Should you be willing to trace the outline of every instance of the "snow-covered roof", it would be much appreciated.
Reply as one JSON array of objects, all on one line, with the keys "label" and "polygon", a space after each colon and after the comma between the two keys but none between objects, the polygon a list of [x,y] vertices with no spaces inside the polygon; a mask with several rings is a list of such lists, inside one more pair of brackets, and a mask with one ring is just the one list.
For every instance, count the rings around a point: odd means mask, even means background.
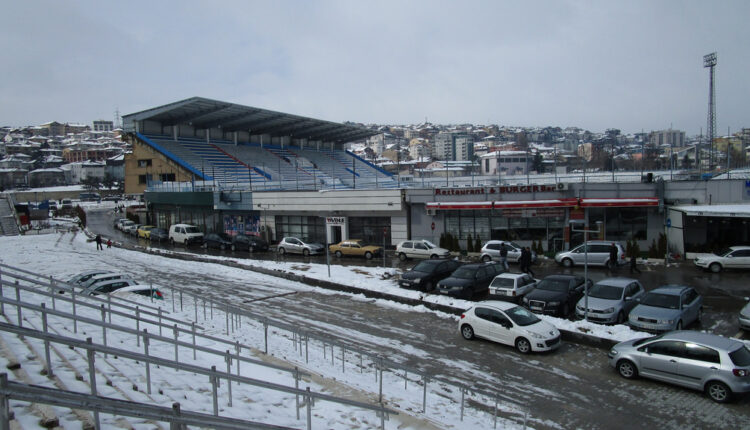
[{"label": "snow-covered roof", "polygon": [[750,202],[748,203],[727,204],[715,205],[703,205],[681,206],[677,206],[670,208],[673,210],[677,210],[683,212],[688,216],[711,216],[734,217],[741,217],[743,218],[750,217]]}]

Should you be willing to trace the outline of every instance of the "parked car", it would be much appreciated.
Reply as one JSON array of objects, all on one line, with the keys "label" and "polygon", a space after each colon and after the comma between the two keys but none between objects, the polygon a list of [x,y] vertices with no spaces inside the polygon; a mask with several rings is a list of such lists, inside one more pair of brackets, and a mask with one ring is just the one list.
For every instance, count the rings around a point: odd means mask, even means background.
[{"label": "parked car", "polygon": [[557,328],[545,321],[541,320],[527,309],[511,303],[500,301],[485,301],[476,305],[462,314],[459,320],[458,327],[463,337],[468,340],[478,337],[509,345],[515,346],[518,351],[525,354],[534,351],[548,351],[558,348],[561,343],[561,335]]},{"label": "parked car", "polygon": [[411,288],[426,292],[434,290],[438,282],[451,275],[462,263],[454,259],[428,259],[420,262],[409,271],[402,274],[398,282],[399,286],[403,288]]},{"label": "parked car", "polygon": [[104,274],[111,273],[110,271],[99,269],[101,270],[91,270],[79,273],[71,278],[67,283],[73,286],[79,286],[86,282],[90,279],[95,276]]},{"label": "parked car", "polygon": [[84,289],[81,294],[86,295],[90,295],[107,294],[112,292],[121,288],[138,285],[138,282],[132,279],[126,278],[120,279],[113,279],[94,284]]},{"label": "parked car", "polygon": [[703,269],[716,273],[720,272],[725,269],[750,269],[750,246],[733,246],[714,253],[716,254],[699,254],[694,260],[694,265]]},{"label": "parked car", "polygon": [[745,393],[750,391],[750,349],[741,341],[720,336],[696,331],[674,331],[653,337],[627,341],[616,344],[608,353],[609,363],[623,378],[632,379],[641,376],[705,392],[707,396],[716,402],[722,403],[729,402],[735,393]]},{"label": "parked car", "polygon": [[118,228],[124,233],[127,233],[129,229],[134,228],[132,227],[136,225],[135,224],[132,220],[128,220],[126,219],[120,223]]},{"label": "parked car", "polygon": [[437,287],[437,293],[463,299],[470,300],[477,297],[482,298],[486,297],[488,293],[489,284],[495,276],[502,272],[498,272],[499,265],[482,263],[474,263],[460,266],[448,277],[438,282]]},{"label": "parked car", "polygon": [[277,246],[277,251],[279,254],[294,253],[301,254],[305,256],[316,254],[321,254],[325,252],[325,248],[322,244],[313,242],[304,241],[295,237],[284,237]]},{"label": "parked car", "polygon": [[561,317],[568,317],[573,311],[575,304],[584,293],[587,284],[591,287],[592,281],[581,276],[569,275],[550,275],[538,282],[534,290],[525,295],[522,300],[523,305],[533,312]]},{"label": "parked car", "polygon": [[396,247],[396,254],[402,262],[409,258],[425,259],[430,258],[445,258],[450,257],[450,251],[439,247],[427,240],[411,240],[398,243]]},{"label": "parked car", "polygon": [[232,243],[231,248],[233,251],[238,250],[242,250],[252,252],[261,252],[268,251],[270,245],[264,240],[258,236],[252,235],[238,234],[232,237]]},{"label": "parked car", "polygon": [[99,284],[107,282],[112,280],[127,279],[132,279],[130,275],[123,273],[108,272],[102,274],[93,276],[86,281],[78,284],[85,290],[94,287]]},{"label": "parked car", "polygon": [[587,244],[580,245],[568,251],[564,251],[560,252],[555,255],[555,261],[565,267],[572,267],[576,265],[584,265],[587,259],[588,265],[597,266],[610,266],[610,250],[613,242],[617,248],[617,265],[622,265],[626,264],[625,250],[620,243],[609,241],[588,241]]},{"label": "parked car", "polygon": [[180,243],[186,246],[193,244],[201,244],[203,241],[204,235],[197,227],[189,224],[175,224],[170,226],[168,237],[171,244]]},{"label": "parked car", "polygon": [[164,296],[162,292],[156,287],[151,285],[137,284],[118,288],[110,292],[111,295],[116,296],[125,296],[128,294],[135,294],[159,300],[163,300]]},{"label": "parked car", "polygon": [[629,317],[629,324],[633,329],[654,332],[662,332],[674,330],[681,330],[696,321],[700,321],[702,317],[703,298],[691,287],[676,285],[667,285],[655,289],[646,293],[631,311]]},{"label": "parked car", "polygon": [[160,243],[163,241],[167,241],[169,236],[168,237],[168,233],[166,229],[158,228],[154,228],[149,231],[149,240],[153,242],[154,241]]},{"label": "parked car", "polygon": [[[588,292],[588,320],[593,322],[621,324],[626,321],[631,310],[638,304],[638,300],[644,296],[645,291],[641,284],[638,280],[627,278],[607,278],[596,283]],[[585,304],[585,297],[580,299],[576,307],[576,316],[584,319]]]},{"label": "parked car", "polygon": [[143,225],[144,224],[139,224],[137,223],[127,229],[127,233],[129,234],[137,237],[138,233],[137,233],[139,228],[140,229]]},{"label": "parked car", "polygon": [[115,220],[113,224],[114,228],[120,230],[122,229],[122,224],[129,219],[126,218],[119,218]]},{"label": "parked car", "polygon": [[136,234],[138,238],[140,238],[149,239],[150,235],[150,231],[156,226],[150,225],[142,225],[137,229]]},{"label": "parked car", "polygon": [[738,317],[740,327],[744,330],[750,331],[750,302],[744,306],[741,310]]},{"label": "parked car", "polygon": [[[504,243],[508,252],[507,257],[507,262],[519,263],[522,247],[514,242],[495,240],[490,240],[482,247],[480,259],[486,262],[491,260],[498,261],[500,260],[500,249],[502,244]],[[537,262],[537,255],[535,251],[531,251],[531,257],[532,264]]]},{"label": "parked car", "polygon": [[207,249],[210,248],[217,248],[223,250],[231,248],[232,244],[232,238],[225,233],[209,233],[204,236],[202,246]]},{"label": "parked car", "polygon": [[364,244],[364,241],[357,239],[349,239],[329,246],[330,252],[334,253],[336,257],[349,256],[365,257],[368,260],[374,257],[381,256],[383,251],[382,247]]},{"label": "parked car", "polygon": [[530,275],[525,273],[514,273],[507,272],[497,275],[491,282],[489,288],[490,299],[511,300],[519,304],[522,297],[534,289],[537,284],[537,280]]}]

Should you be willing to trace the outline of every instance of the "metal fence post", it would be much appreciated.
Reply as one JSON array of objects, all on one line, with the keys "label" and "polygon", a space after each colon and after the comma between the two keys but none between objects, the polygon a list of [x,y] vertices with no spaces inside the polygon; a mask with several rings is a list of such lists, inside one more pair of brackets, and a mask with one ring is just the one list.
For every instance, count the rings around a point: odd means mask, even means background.
[{"label": "metal fence post", "polygon": [[227,303],[225,310],[225,327],[226,335],[228,335],[230,334],[229,327],[229,307]]},{"label": "metal fence post", "polygon": [[150,365],[150,362],[148,361],[149,353],[148,348],[149,350],[149,341],[147,329],[143,329],[143,335],[144,353],[148,360],[145,362],[146,368],[147,389],[147,393],[151,395]]},{"label": "metal fence post", "polygon": [[[102,320],[102,326],[103,344],[106,348],[107,344],[106,331],[106,310],[103,304],[99,306],[101,307],[100,308]],[[107,357],[107,355],[105,352],[104,356]]]},{"label": "metal fence post", "polygon": [[463,421],[464,412],[464,408],[465,404],[464,405],[465,393],[465,388],[462,387],[461,390],[461,402],[460,417],[460,421]]},{"label": "metal fence post", "polygon": [[345,351],[346,351],[345,347],[342,346],[341,348],[342,356],[342,373],[345,373]]},{"label": "metal fence post", "polygon": [[311,430],[311,409],[312,399],[309,386],[307,388],[306,386],[307,396],[306,412],[307,414],[307,430]]},{"label": "metal fence post", "polygon": [[[241,359],[240,361],[241,346],[239,341],[236,341],[235,346],[236,352],[238,357],[237,364],[237,375],[240,376],[240,367]],[[240,385],[239,381],[238,384],[239,385]]]},{"label": "metal fence post", "polygon": [[71,297],[72,305],[73,321],[74,333],[77,333],[77,323],[76,302],[76,297],[75,288],[71,288]]},{"label": "metal fence post", "polygon": [[0,394],[0,430],[10,430],[9,396],[5,394],[8,389],[8,380],[7,373],[0,373],[0,387],[2,390],[2,394]]},{"label": "metal fence post", "polygon": [[171,293],[172,291],[171,297],[173,313],[175,312],[175,289],[173,286]]},{"label": "metal fence post", "polygon": [[497,426],[498,407],[498,398],[499,397],[495,396],[494,415],[493,420],[494,418],[493,427],[494,428],[498,427]]},{"label": "metal fence post", "polygon": [[[86,341],[89,346],[87,350],[87,355],[89,375],[89,381],[91,389],[91,394],[95,396],[97,395],[96,381],[94,359],[95,361],[95,356],[94,351],[92,345],[92,338],[88,337]],[[100,424],[99,415],[98,411],[94,411],[95,429],[99,430],[101,428]]]},{"label": "metal fence post", "polygon": [[229,398],[228,405],[230,407],[232,407],[232,389],[231,378],[230,380],[229,376],[231,373],[231,366],[232,358],[231,360],[230,350],[226,350],[225,361],[226,361],[227,369],[227,373],[228,379],[227,377],[228,394]]},{"label": "metal fence post", "polygon": [[[180,403],[176,402],[172,405],[173,414],[175,418],[179,418],[181,414],[181,412]],[[185,427],[180,423],[175,420],[170,422],[170,430],[183,430]]]},{"label": "metal fence post", "polygon": [[195,322],[191,322],[192,343],[193,349],[193,359],[196,360],[196,333]]},{"label": "metal fence post", "polygon": [[264,327],[264,342],[265,348],[264,350],[265,354],[268,354],[268,321],[267,317],[264,317],[263,325]]},{"label": "metal fence post", "polygon": [[380,376],[379,379],[379,393],[378,402],[382,402],[382,398],[383,398],[382,394],[383,378],[383,357],[379,355],[378,360],[378,368]]},{"label": "metal fence post", "polygon": [[212,386],[213,412],[213,416],[218,416],[218,392],[216,370],[216,365],[212,366],[211,367],[212,374],[210,378]]},{"label": "metal fence post", "polygon": [[[381,427],[380,425],[381,430],[384,430],[385,426],[386,412],[383,410],[381,410],[379,414],[381,419]],[[381,409],[384,409],[383,403],[381,401],[380,405]]]},{"label": "metal fence post", "polygon": [[17,279],[15,282],[15,289],[17,305],[17,312],[18,326],[22,328],[22,311],[20,299],[20,293],[19,282]]},{"label": "metal fence post", "polygon": [[[295,389],[299,390],[299,370],[297,366],[295,366],[294,376],[295,382]],[[296,394],[296,417],[298,421],[300,419],[299,415],[300,403],[299,394]]]},{"label": "metal fence post", "polygon": [[183,292],[184,291],[180,290],[180,307],[181,313],[183,310]]},{"label": "metal fence post", "polygon": [[140,333],[140,311],[139,306],[136,306],[136,330],[137,346],[139,349],[140,345],[140,337],[138,333]]},{"label": "metal fence post", "polygon": [[[178,353],[178,341],[179,333],[177,324],[174,324],[173,328],[174,342],[175,362],[179,364]],[[178,370],[177,366],[174,370]]]},{"label": "metal fence post", "polygon": [[305,362],[308,363],[309,363],[308,347],[309,347],[309,336],[306,332],[305,334]]},{"label": "metal fence post", "polygon": [[198,322],[198,299],[196,295],[193,295],[194,307],[194,321]]},{"label": "metal fence post", "polygon": [[207,316],[206,311],[206,300],[207,299],[203,298],[203,311],[204,321],[205,321]]},{"label": "metal fence post", "polygon": [[49,277],[50,283],[50,289],[52,306],[53,310],[56,310],[55,289],[55,284],[54,279],[51,274]]},{"label": "metal fence post", "polygon": [[[52,377],[53,373],[52,366],[50,356],[50,344],[49,340],[45,339],[44,341],[45,353],[45,357],[47,368],[47,376]],[[46,336],[48,333],[48,325],[46,307],[46,303],[41,303],[42,313],[42,321],[43,331]]]},{"label": "metal fence post", "polygon": [[111,325],[111,295],[107,294],[107,305],[108,321]]},{"label": "metal fence post", "polygon": [[163,309],[159,308],[157,310],[158,315],[159,331],[159,336],[162,336],[162,310]]},{"label": "metal fence post", "polygon": [[429,380],[428,376],[423,376],[424,385],[423,390],[423,413],[426,414],[426,406],[427,392],[427,388]]}]

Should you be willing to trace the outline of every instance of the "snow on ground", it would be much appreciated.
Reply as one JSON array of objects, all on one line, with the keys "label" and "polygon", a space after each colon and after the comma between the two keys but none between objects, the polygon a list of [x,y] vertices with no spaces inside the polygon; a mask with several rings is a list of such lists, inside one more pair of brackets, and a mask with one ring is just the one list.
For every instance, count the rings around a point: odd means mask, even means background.
[{"label": "snow on ground", "polygon": [[[242,318],[242,329],[232,333],[230,338],[257,349],[242,352],[258,359],[274,359],[291,366],[297,366],[315,375],[301,382],[301,387],[310,386],[312,391],[350,398],[372,404],[377,402],[378,385],[375,380],[374,364],[365,358],[360,364],[359,357],[349,350],[343,363],[338,349],[334,360],[329,349],[311,341],[307,362],[290,332],[274,328],[269,329],[269,357],[262,354],[264,331],[260,322]],[[65,233],[44,235],[0,237],[0,259],[3,263],[63,279],[85,269],[110,266],[126,261],[175,268],[185,265],[185,261],[116,248],[97,251],[84,235]],[[491,428],[493,424],[492,408],[494,400],[470,393],[466,398],[487,405],[486,411],[467,406],[460,420],[460,390],[440,382],[431,382],[427,391],[428,411],[422,414],[423,385],[419,376],[407,374],[406,389],[403,372],[385,371],[383,375],[383,388],[386,407],[398,409],[400,415],[391,417],[385,424],[388,429],[431,428]],[[150,395],[145,392],[145,366],[126,359],[97,356],[97,367],[113,385],[98,384],[101,395],[131,399],[167,407],[179,400],[183,409],[211,413],[210,386],[204,377],[152,366],[153,391]],[[232,385],[234,405],[229,407],[225,383],[220,388],[220,415],[294,427],[304,427],[305,411],[301,410],[301,421],[296,419],[294,397],[246,385]],[[313,428],[378,428],[381,422],[372,412],[318,400],[313,408]],[[48,379],[42,375],[42,363],[28,357],[43,357],[43,344],[31,339],[21,340],[10,334],[0,332],[0,338],[14,351],[34,384],[49,385]],[[53,362],[59,378],[68,389],[87,393],[88,386],[75,375],[88,375],[85,353],[60,347],[58,351],[73,368],[65,368],[62,357],[54,355]],[[337,281],[415,295],[420,293],[398,289],[393,282],[379,279],[388,269],[332,267],[332,273]],[[95,343],[102,343],[101,329],[79,323],[79,333],[73,334],[70,321],[51,318],[50,325],[60,335],[80,338],[93,337]],[[291,386],[295,383],[288,374],[242,363],[242,375]],[[286,270],[327,279],[327,268],[323,265],[311,265],[296,263],[252,262],[266,267]],[[190,262],[200,265],[201,272],[214,277],[248,278],[248,271],[215,264]],[[173,317],[185,321],[194,319],[192,296],[186,294],[184,311],[172,310],[172,290],[166,289],[164,301],[158,303]],[[194,362],[190,351],[180,350],[180,360],[206,367],[227,368],[223,358],[199,353]],[[198,322],[211,336],[227,338],[224,315],[217,311],[214,319],[203,320],[199,311]],[[252,273],[254,279],[261,278],[286,289],[309,290],[329,294],[340,294],[270,276]],[[107,341],[110,346],[138,350],[132,335],[108,330]],[[153,342],[148,353],[172,359],[175,351],[170,344]],[[27,409],[14,402],[13,407],[24,426],[36,420]],[[29,311],[24,311],[24,326],[41,329],[41,317]],[[515,405],[500,402],[500,417],[524,415]],[[56,410],[64,427],[75,427],[75,418],[67,410]],[[518,421],[498,417],[498,428],[518,428]],[[101,318],[100,310],[78,307],[78,311],[92,318]],[[104,428],[117,426],[115,418],[102,414]],[[131,418],[130,423],[136,428],[154,428],[146,423]],[[112,322],[134,328],[134,322],[113,317]],[[15,323],[15,309],[5,306],[8,321]],[[379,299],[382,304],[401,308],[407,306]],[[133,296],[148,306],[153,305],[146,298]],[[140,326],[155,334],[159,327]],[[28,351],[28,344],[32,344],[35,354]],[[58,310],[67,305],[57,301]],[[200,287],[200,280],[196,279],[194,287]],[[362,295],[351,295],[355,299],[361,299]],[[419,311],[434,312],[422,307]]]}]

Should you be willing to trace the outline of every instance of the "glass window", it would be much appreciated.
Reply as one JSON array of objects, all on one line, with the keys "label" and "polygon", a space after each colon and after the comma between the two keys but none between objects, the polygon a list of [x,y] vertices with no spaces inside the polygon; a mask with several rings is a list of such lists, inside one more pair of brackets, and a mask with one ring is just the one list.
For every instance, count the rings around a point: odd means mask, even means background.
[{"label": "glass window", "polygon": [[647,345],[647,352],[652,354],[656,354],[669,356],[676,357],[682,357],[684,354],[684,348],[685,350],[684,342],[676,341],[660,341]]},{"label": "glass window", "polygon": [[740,366],[750,366],[750,349],[746,346],[742,346],[736,350],[729,353],[730,358],[735,365]]},{"label": "glass window", "polygon": [[685,358],[707,362],[712,363],[720,363],[720,356],[718,351],[712,349],[704,346],[690,343],[685,343]]}]

